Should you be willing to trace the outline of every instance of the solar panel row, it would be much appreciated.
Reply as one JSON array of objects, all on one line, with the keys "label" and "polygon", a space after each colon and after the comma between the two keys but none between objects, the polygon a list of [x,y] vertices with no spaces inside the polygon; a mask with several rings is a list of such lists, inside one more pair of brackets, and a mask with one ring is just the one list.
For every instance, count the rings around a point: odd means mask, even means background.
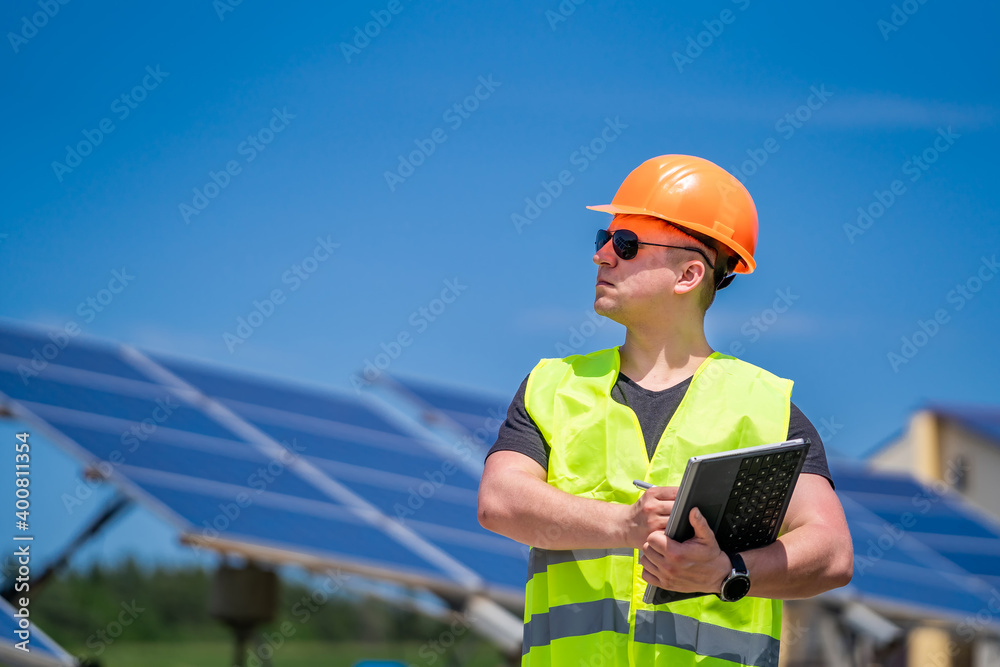
[{"label": "solar panel row", "polygon": [[[477,479],[467,468],[443,457],[439,446],[415,437],[362,401],[325,391],[213,369],[164,357],[147,357],[133,350],[74,340],[55,354],[44,332],[12,329],[0,326],[0,391],[25,418],[47,426],[58,440],[88,462],[111,461],[114,478],[189,534],[314,555],[329,562],[452,590],[479,586],[507,599],[517,599],[523,589],[526,561],[524,548],[481,529],[475,515]],[[996,566],[1000,559],[1000,526],[947,493],[941,495],[906,476],[880,473],[831,461],[831,468],[853,535],[856,558],[854,581],[838,593],[890,606],[906,605],[959,617],[979,612],[989,600],[989,589],[1000,584]],[[441,415],[483,441],[495,437],[507,400],[408,380],[396,380],[400,397]],[[39,371],[36,352],[50,357]]]},{"label": "solar panel row", "polygon": [[49,343],[44,332],[0,328],[0,392],[17,416],[46,428],[49,434],[91,466],[103,461],[113,480],[160,512],[186,533],[313,555],[343,567],[360,566],[392,578],[419,581],[444,590],[483,590],[508,599],[520,596],[527,556],[512,542],[481,529],[476,518],[476,479],[461,466],[442,458],[439,450],[407,433],[361,401],[343,395],[211,369],[162,357],[150,358],[134,350],[74,339],[29,374],[32,351],[42,351]]}]

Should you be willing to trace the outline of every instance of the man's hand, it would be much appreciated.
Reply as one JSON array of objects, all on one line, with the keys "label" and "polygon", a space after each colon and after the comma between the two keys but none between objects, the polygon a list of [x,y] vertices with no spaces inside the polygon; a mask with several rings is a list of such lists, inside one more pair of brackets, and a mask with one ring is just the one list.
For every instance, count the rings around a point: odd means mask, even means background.
[{"label": "man's hand", "polygon": [[634,504],[630,506],[626,522],[626,542],[635,549],[642,549],[651,533],[658,532],[663,535],[677,495],[678,487],[653,487],[646,490],[640,498]]},{"label": "man's hand", "polygon": [[714,593],[720,591],[723,579],[731,570],[731,563],[727,555],[722,552],[708,523],[697,508],[693,508],[689,516],[695,535],[682,543],[668,538],[662,529],[651,533],[642,547],[643,555],[639,562],[644,568],[642,579],[663,589],[681,592],[701,592]]}]

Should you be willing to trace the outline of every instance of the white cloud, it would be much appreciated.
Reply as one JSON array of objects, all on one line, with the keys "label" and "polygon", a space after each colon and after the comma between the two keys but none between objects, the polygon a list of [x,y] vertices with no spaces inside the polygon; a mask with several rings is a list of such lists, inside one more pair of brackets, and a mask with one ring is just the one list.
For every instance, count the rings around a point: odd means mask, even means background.
[{"label": "white cloud", "polygon": [[950,125],[973,129],[994,124],[997,116],[996,108],[984,105],[966,105],[930,100],[909,99],[888,94],[875,93],[845,95],[831,99],[829,105],[815,115],[816,125],[847,127],[861,127],[899,129],[935,128]]}]

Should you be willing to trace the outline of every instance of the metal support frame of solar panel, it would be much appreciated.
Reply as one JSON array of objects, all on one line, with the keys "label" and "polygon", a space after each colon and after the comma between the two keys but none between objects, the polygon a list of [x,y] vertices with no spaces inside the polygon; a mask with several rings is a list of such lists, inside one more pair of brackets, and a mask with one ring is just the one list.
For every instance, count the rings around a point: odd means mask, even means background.
[{"label": "metal support frame of solar panel", "polygon": [[15,632],[22,629],[19,618],[15,616],[15,609],[4,599],[0,597],[0,660],[0,664],[16,667],[74,667],[78,664],[75,659],[33,623],[32,616],[28,616],[30,636],[27,642],[28,652],[16,647]]},{"label": "metal support frame of solar panel", "polygon": [[[50,343],[43,333],[0,327],[0,388],[16,416],[43,429],[48,436],[92,466],[118,451],[119,463],[104,466],[113,482],[171,522],[192,542],[225,550],[230,547],[252,552],[259,559],[339,568],[458,596],[480,591],[513,607],[523,602],[524,555],[479,526],[475,513],[475,479],[460,471],[449,472],[446,485],[432,484],[444,462],[423,444],[397,430],[359,402],[327,393],[272,383],[161,358],[156,361],[132,349],[74,340],[46,364],[41,374],[21,382],[17,368],[30,363],[31,351]],[[158,400],[171,407],[170,416],[121,460],[125,431],[151,416]],[[251,486],[252,473],[278,453],[289,457],[285,469],[261,490]],[[203,524],[217,519],[243,493],[253,500],[216,538]],[[419,489],[425,481],[434,488],[428,497],[409,498],[406,485]],[[296,458],[279,441],[301,443],[306,449]],[[414,509],[402,522],[394,520],[393,508]],[[333,526],[349,527],[339,535],[330,532]]]},{"label": "metal support frame of solar panel", "polygon": [[[1000,588],[1000,526],[993,519],[946,490],[941,494],[906,475],[881,472],[842,463],[831,463],[831,469],[852,535],[855,555],[855,575],[848,587],[825,594],[830,597],[859,597],[874,607],[903,616],[925,613],[944,616],[960,623],[989,607],[992,592]],[[1000,618],[994,616],[988,622],[979,624],[995,633],[1000,632]]]}]

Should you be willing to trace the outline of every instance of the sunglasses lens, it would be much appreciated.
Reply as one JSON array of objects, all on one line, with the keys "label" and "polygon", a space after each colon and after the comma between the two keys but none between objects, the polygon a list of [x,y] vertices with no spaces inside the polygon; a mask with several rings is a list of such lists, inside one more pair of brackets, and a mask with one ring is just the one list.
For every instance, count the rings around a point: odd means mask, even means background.
[{"label": "sunglasses lens", "polygon": [[611,234],[606,230],[598,230],[595,241],[595,252],[600,250],[611,238]]},{"label": "sunglasses lens", "polygon": [[634,258],[638,250],[638,239],[634,232],[627,230],[618,230],[614,232],[612,242],[617,255],[621,258],[627,260]]}]

